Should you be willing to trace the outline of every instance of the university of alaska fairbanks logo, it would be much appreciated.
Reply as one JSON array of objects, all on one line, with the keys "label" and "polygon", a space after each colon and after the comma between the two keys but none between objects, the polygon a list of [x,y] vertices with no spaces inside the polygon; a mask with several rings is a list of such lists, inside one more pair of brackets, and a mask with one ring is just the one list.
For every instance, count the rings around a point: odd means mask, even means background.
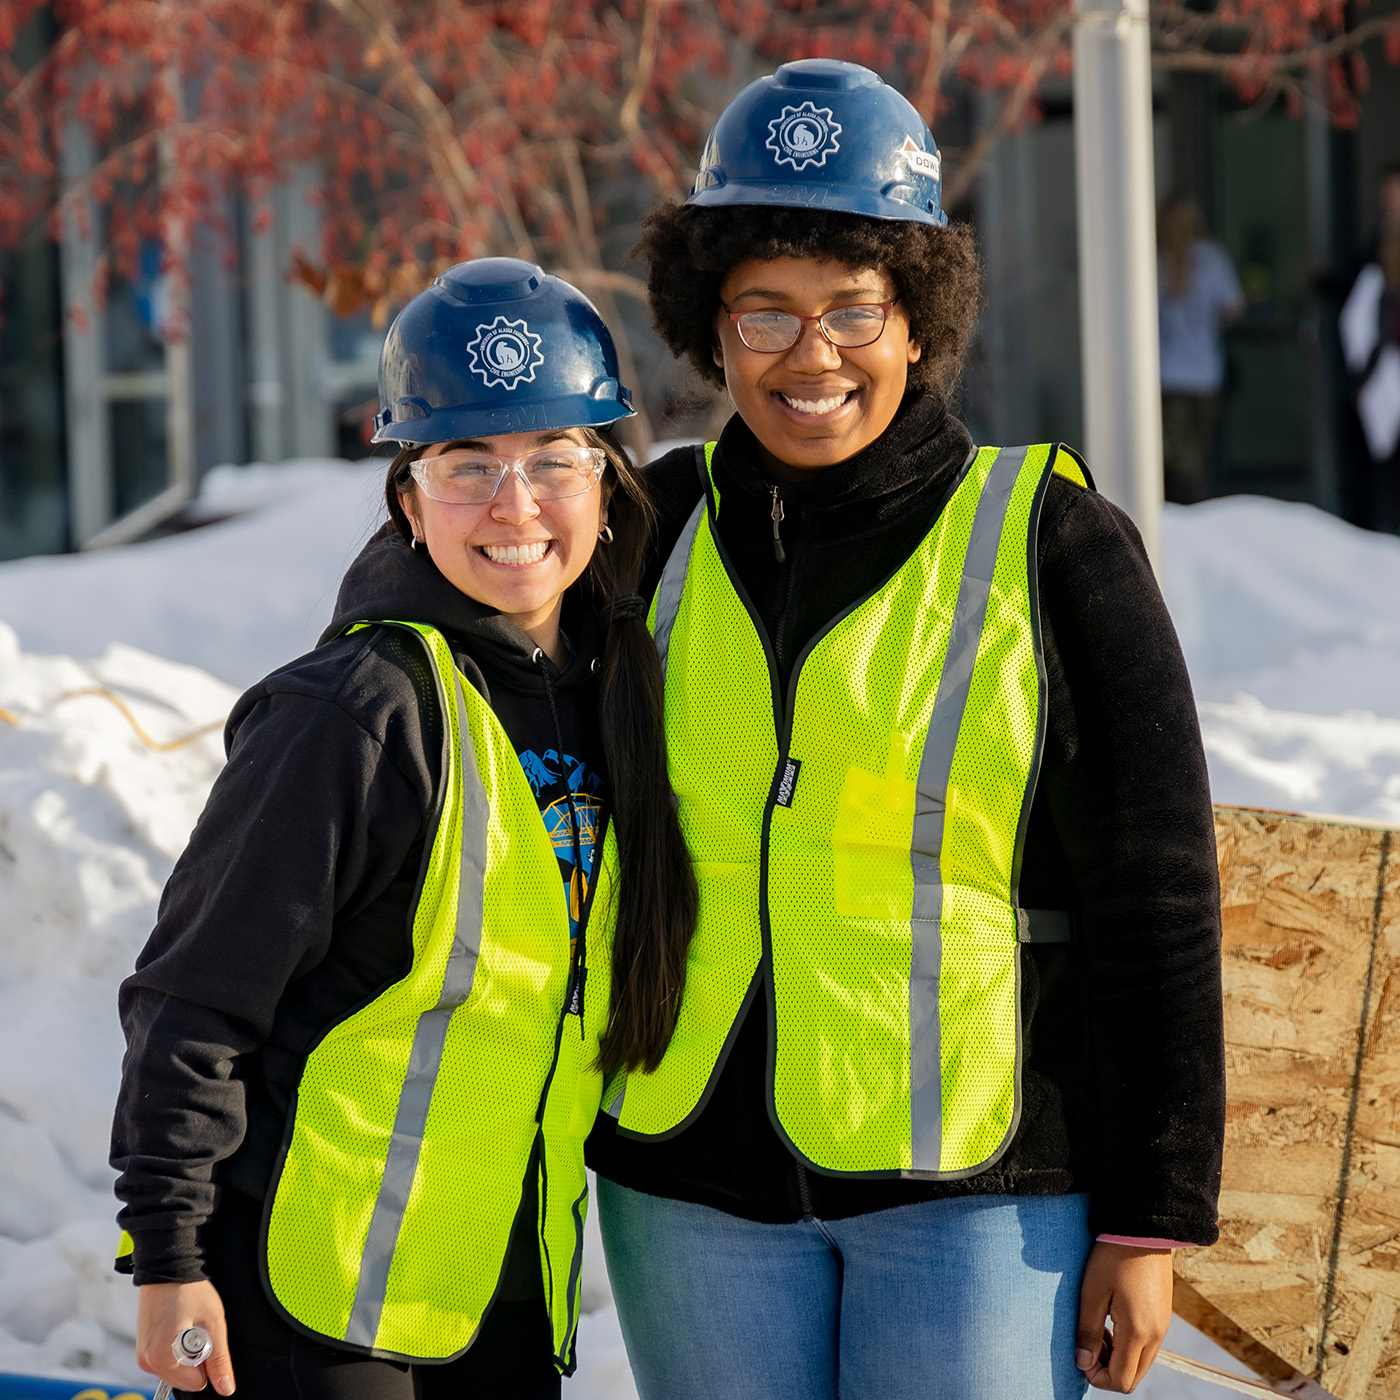
[{"label": "university of alaska fairbanks logo", "polygon": [[788,164],[799,173],[809,165],[823,167],[828,156],[840,150],[838,138],[844,128],[834,120],[832,109],[827,108],[817,109],[810,100],[797,107],[784,107],[780,116],[769,122],[770,137],[764,145],[774,154],[777,165]]},{"label": "university of alaska fairbanks logo", "polygon": [[480,375],[487,387],[500,386],[513,391],[520,382],[534,382],[536,369],[544,363],[544,357],[540,349],[541,337],[531,332],[525,320],[511,321],[498,315],[489,326],[479,326],[475,336],[466,347],[470,357],[470,370]]}]

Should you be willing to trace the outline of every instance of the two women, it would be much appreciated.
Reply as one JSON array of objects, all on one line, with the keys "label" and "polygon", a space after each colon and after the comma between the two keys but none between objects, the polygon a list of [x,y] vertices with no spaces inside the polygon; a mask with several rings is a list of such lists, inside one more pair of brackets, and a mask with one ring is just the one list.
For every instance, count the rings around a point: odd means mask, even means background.
[{"label": "two women", "polygon": [[[129,1043],[112,1149],[139,1296],[139,1361],[173,1385],[278,1400],[409,1400],[410,1396],[555,1397],[573,1361],[586,1189],[582,1150],[609,1070],[659,1061],[676,1001],[665,956],[682,957],[694,913],[694,882],[665,784],[657,659],[633,589],[650,511],[608,425],[631,412],[609,334],[585,297],[529,263],[493,258],[451,268],[399,315],[382,355],[380,437],[402,444],[385,483],[390,520],[349,568],[322,645],[250,689],[228,721],[229,762],[164,893],[158,924],[120,998]],[[176,1364],[170,1346],[184,1327],[210,1332],[214,1353],[194,1374]],[[592,881],[606,839],[621,875]]]},{"label": "two women", "polygon": [[1171,1246],[1214,1241],[1224,1102],[1217,876],[1206,770],[1185,665],[1139,538],[1064,447],[977,448],[945,404],[979,305],[979,272],[968,232],[945,226],[936,145],[915,110],[869,71],[846,63],[806,60],[750,85],[720,116],[687,203],[654,212],[642,243],[656,324],[670,348],[728,394],[736,410],[716,444],[663,457],[646,475],[661,510],[652,623],[663,665],[670,773],[701,891],[676,1033],[658,1070],[610,1088],[589,1148],[610,1272],[642,1400],[1043,1400],[1134,1387],[1151,1362],[1171,1314]]},{"label": "two women", "polygon": [[[485,823],[486,896],[437,914],[410,844],[383,850],[357,817],[377,786],[402,787],[418,827],[435,831],[438,780],[409,761],[352,762],[331,811],[258,822],[266,763],[291,765],[286,792],[328,784],[323,760],[292,753],[313,725],[290,723],[245,758],[243,724],[307,699],[355,744],[398,741],[436,711],[448,733],[494,734],[506,691],[487,672],[505,624],[474,614],[473,645],[432,665],[393,627],[354,632],[251,691],[235,715],[230,767],[167,894],[159,929],[124,996],[133,1049],[117,1134],[140,1278],[212,1278],[226,1300],[241,1286],[249,1365],[296,1376],[454,1356],[495,1294],[474,1346],[450,1366],[417,1366],[418,1384],[433,1395],[492,1354],[567,1363],[570,1221],[578,1222],[580,1134],[598,1175],[608,1263],[642,1400],[1043,1400],[1134,1387],[1151,1362],[1170,1311],[1170,1247],[1212,1240],[1223,1120],[1218,908],[1207,779],[1184,665],[1140,541],[1065,449],[977,449],[946,409],[979,301],[979,272],[969,236],[946,226],[933,136],[911,107],[866,70],[834,61],[789,64],[735,99],[711,138],[686,205],[656,212],[643,247],[658,327],[737,410],[717,443],[662,458],[644,480],[661,518],[646,587],[654,645],[626,674],[664,704],[668,769],[635,706],[639,741],[604,748],[614,769],[617,848],[561,977],[559,912],[510,801],[507,752],[478,753],[485,801],[462,799],[461,832]],[[351,572],[335,632],[361,622],[435,621],[392,588],[412,533],[431,553],[433,598],[476,598],[493,549],[518,562],[577,557],[552,525],[526,527],[559,463],[490,435],[525,426],[518,418],[437,429],[451,400],[386,375],[388,426],[435,445],[403,475],[403,513]],[[548,370],[552,344],[519,306],[480,307],[472,333],[404,347],[404,367],[434,363],[433,346],[468,347],[465,385],[494,382],[492,409]],[[538,626],[528,597],[479,598],[559,664],[540,691],[555,708],[590,654],[586,611]],[[304,860],[327,867],[313,905],[320,935],[268,937],[267,910],[297,910],[296,891],[275,886],[223,914],[228,867],[272,882]],[[347,970],[334,952],[392,890],[442,928],[434,959],[383,950],[391,916]],[[437,490],[482,494],[490,480],[521,517],[500,533],[468,535]],[[394,675],[418,688],[376,723],[356,657],[398,645]],[[142,1307],[148,1362],[192,1313],[164,1303]],[[420,1080],[419,1028],[474,1093]],[[519,976],[519,995],[482,993],[487,944]],[[583,868],[587,785],[571,784],[571,864]],[[635,619],[639,601],[614,602],[610,639],[650,644]],[[188,1023],[172,1054],[157,1045],[172,1000]],[[210,998],[199,979],[239,951],[229,988]],[[699,912],[671,822],[670,790],[699,883]],[[605,508],[622,543],[618,511],[631,498],[625,462]],[[338,996],[304,1009],[301,989],[326,980]],[[624,797],[620,773],[639,754],[646,779]],[[472,686],[454,728],[454,661]],[[611,691],[601,697],[604,732],[620,734]],[[616,395],[616,368],[592,381],[592,397]],[[504,929],[538,942],[507,956]],[[266,1241],[249,1246],[265,1198]]]}]

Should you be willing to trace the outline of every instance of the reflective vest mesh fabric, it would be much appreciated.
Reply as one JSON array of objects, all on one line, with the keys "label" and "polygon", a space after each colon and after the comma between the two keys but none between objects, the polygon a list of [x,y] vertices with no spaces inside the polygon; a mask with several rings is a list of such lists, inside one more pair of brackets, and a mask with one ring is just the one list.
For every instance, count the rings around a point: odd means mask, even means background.
[{"label": "reflective vest mesh fabric", "polygon": [[609,997],[607,947],[589,948],[590,975],[583,1022],[565,1008],[570,971],[569,920],[559,889],[558,862],[513,747],[484,699],[460,678],[442,634],[412,623],[431,657],[447,733],[440,811],[413,919],[413,963],[405,977],[327,1033],[309,1056],[297,1091],[291,1137],[272,1192],[265,1254],[272,1293],[289,1318],[313,1333],[374,1354],[412,1360],[447,1360],[469,1347],[497,1289],[533,1146],[542,1134],[539,1173],[541,1267],[558,1365],[571,1370],[586,1194],[582,1143],[596,1112],[602,1085],[592,1066]]},{"label": "reflective vest mesh fabric", "polygon": [[[680,799],[679,816],[702,893],[700,916],[689,948],[685,989],[673,1038],[657,1074],[628,1074],[621,1123],[629,1130],[649,1135],[673,1131],[695,1112],[763,954],[757,915],[760,893],[758,853],[764,805],[778,755],[770,708],[752,703],[752,677],[767,677],[765,651],[742,602],[730,586],[712,532],[703,526],[696,535],[673,635],[687,641],[692,637],[723,638],[727,665],[715,666],[708,647],[684,645],[666,662],[665,711],[670,781]],[[704,714],[712,742],[673,745],[671,735],[684,731],[688,714]],[[705,901],[727,909],[748,911],[747,919],[707,919]],[[649,625],[656,626],[654,601]]]},{"label": "reflective vest mesh fabric", "polygon": [[[828,1173],[958,1176],[984,1169],[1008,1143],[1019,1111],[1018,921],[1014,887],[1018,841],[1038,762],[1043,720],[1043,683],[1031,570],[1036,512],[1057,453],[1045,447],[979,452],[926,538],[895,575],[813,641],[794,669],[790,718],[754,623],[725,567],[707,514],[697,517],[677,607],[664,574],[651,619],[665,657],[669,768],[701,885],[700,912],[676,1037],[655,1075],[631,1075],[611,1109],[623,1130],[641,1135],[673,1133],[695,1113],[759,962],[765,960],[775,1039],[771,1052],[773,1102],[779,1127],[799,1155]],[[789,758],[801,763],[781,805],[778,785]],[[1069,479],[1086,485],[1071,457],[1058,453]]]}]

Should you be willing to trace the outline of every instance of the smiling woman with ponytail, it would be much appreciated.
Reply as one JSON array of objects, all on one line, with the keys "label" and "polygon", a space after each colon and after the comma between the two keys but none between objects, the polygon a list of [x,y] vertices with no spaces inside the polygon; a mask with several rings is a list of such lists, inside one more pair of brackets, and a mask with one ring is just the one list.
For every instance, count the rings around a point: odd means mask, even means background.
[{"label": "smiling woman with ponytail", "polygon": [[[676,1026],[698,895],[667,777],[660,666],[637,589],[653,516],[630,462],[608,426],[632,412],[607,327],[575,288],[518,259],[485,259],[450,268],[395,319],[381,358],[378,439],[400,445],[385,478],[388,519],[349,568],[322,644],[249,690],[228,721],[229,761],[163,896],[158,924],[121,996],[129,1045],[113,1137],[131,1270],[139,1287],[138,1360],[170,1383],[273,1400],[555,1400],[574,1363],[587,1187],[583,1145],[608,1083],[659,1064]],[[174,1364],[170,1345],[189,1326],[209,1331],[214,1353],[194,1372]]]},{"label": "smiling woman with ponytail", "polygon": [[[617,832],[620,872],[613,937],[611,1012],[599,1046],[598,1065],[606,1077],[621,1069],[654,1071],[669,1044],[679,1010],[688,950],[699,904],[696,879],[678,822],[667,774],[663,713],[663,682],[656,647],[646,623],[648,604],[636,591],[655,526],[655,511],[627,454],[611,429],[580,429],[581,438],[607,454],[603,487],[607,494],[611,539],[604,533],[582,580],[606,628],[597,715],[612,788],[612,820]],[[413,533],[400,496],[412,486],[411,468],[421,449],[407,448],[398,453],[386,480],[386,505],[403,538],[411,544]]]}]

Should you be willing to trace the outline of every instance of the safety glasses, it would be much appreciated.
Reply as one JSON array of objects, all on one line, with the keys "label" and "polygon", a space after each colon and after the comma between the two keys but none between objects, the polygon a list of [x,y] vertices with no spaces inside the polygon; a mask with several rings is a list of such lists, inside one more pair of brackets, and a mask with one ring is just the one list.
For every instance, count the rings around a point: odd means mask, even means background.
[{"label": "safety glasses", "polygon": [[600,449],[562,442],[510,460],[478,451],[458,450],[414,461],[410,472],[421,491],[432,500],[454,504],[485,504],[494,498],[508,473],[514,471],[535,500],[555,500],[583,494],[599,483],[606,466],[606,453]]},{"label": "safety glasses", "polygon": [[803,316],[775,309],[765,309],[735,313],[724,307],[745,346],[760,353],[781,353],[796,344],[808,322],[815,321],[828,342],[839,348],[859,348],[873,343],[881,337],[890,309],[898,302],[897,298],[890,302],[841,306],[816,316]]}]

